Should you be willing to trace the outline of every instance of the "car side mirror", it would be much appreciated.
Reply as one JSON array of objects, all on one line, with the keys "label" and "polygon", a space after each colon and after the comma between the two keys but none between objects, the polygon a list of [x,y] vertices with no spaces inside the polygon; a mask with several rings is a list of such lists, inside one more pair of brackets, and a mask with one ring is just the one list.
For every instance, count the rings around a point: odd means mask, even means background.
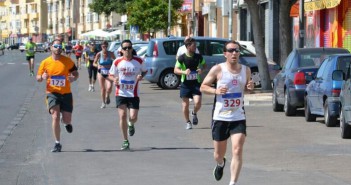
[{"label": "car side mirror", "polygon": [[334,72],[333,70],[332,76],[332,80],[339,81],[343,81],[345,79],[345,75],[343,71],[341,70],[335,70]]}]

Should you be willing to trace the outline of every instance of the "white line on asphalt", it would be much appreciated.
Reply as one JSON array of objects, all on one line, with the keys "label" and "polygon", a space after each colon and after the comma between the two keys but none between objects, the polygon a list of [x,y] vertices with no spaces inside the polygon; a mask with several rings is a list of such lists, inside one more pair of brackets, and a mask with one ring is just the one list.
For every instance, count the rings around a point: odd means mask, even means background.
[{"label": "white line on asphalt", "polygon": [[16,63],[6,63],[12,65]]}]

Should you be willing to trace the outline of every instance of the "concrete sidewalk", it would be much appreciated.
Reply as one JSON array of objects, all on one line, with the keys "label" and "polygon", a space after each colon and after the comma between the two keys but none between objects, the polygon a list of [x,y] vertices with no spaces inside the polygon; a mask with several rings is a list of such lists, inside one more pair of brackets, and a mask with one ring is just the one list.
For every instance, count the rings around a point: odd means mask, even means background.
[{"label": "concrete sidewalk", "polygon": [[272,103],[272,90],[266,90],[256,89],[249,93],[245,93],[244,100],[246,106],[255,105],[271,105]]}]

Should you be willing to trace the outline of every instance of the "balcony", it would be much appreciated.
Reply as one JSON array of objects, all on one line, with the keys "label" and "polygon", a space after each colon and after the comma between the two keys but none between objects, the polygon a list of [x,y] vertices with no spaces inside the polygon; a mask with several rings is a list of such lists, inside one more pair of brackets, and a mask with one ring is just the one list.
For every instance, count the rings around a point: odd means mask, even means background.
[{"label": "balcony", "polygon": [[28,28],[21,28],[21,34],[29,34],[29,32]]},{"label": "balcony", "polygon": [[31,20],[32,19],[38,19],[39,17],[39,13],[30,13]]},{"label": "balcony", "polygon": [[22,21],[24,19],[28,19],[29,18],[29,14],[22,14],[21,17]]}]

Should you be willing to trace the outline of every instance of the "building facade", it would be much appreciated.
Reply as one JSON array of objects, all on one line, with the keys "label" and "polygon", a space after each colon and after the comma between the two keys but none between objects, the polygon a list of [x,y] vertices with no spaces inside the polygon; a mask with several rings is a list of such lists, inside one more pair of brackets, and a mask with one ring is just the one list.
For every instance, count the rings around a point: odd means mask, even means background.
[{"label": "building facade", "polygon": [[0,17],[1,37],[6,43],[10,44],[20,42],[26,42],[29,36],[33,37],[33,40],[36,41],[46,40],[46,33],[47,17],[42,15],[47,15],[47,8],[45,3],[43,3],[43,0],[7,0],[1,2],[0,7]]},{"label": "building facade", "polygon": [[28,37],[32,37],[34,42],[42,42],[51,41],[57,35],[63,35],[66,41],[79,38],[80,34],[97,29],[106,29],[111,28],[120,29],[121,23],[121,16],[114,13],[107,17],[103,15],[99,15],[90,11],[89,6],[88,6],[93,0],[0,0],[0,40],[4,41],[6,44],[10,44],[22,42],[25,43],[28,41]]},{"label": "building facade", "polygon": [[[305,22],[305,32],[304,47],[332,47],[347,48],[351,53],[351,0],[321,0],[319,1],[313,1],[305,2],[305,16],[304,14]],[[299,33],[299,17],[298,15],[294,17],[293,26],[294,33],[293,35],[294,43],[294,47],[298,47]],[[294,5],[298,7],[298,2]]]}]

